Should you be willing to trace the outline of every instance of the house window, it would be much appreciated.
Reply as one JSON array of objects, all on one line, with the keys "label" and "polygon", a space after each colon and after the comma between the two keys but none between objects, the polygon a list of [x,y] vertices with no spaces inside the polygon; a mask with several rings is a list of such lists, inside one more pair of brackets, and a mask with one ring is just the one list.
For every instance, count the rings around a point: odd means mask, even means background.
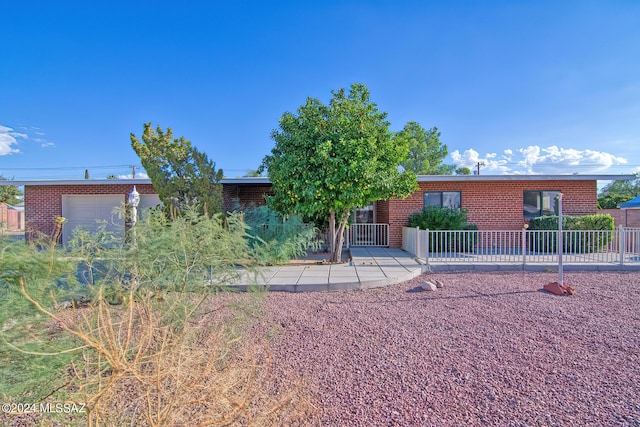
[{"label": "house window", "polygon": [[524,191],[523,202],[524,207],[523,212],[525,218],[529,218],[550,215],[557,215],[558,211],[558,203],[557,196],[562,192],[558,191]]},{"label": "house window", "polygon": [[424,207],[436,206],[455,209],[461,209],[461,192],[424,192]]},{"label": "house window", "polygon": [[373,203],[365,207],[354,210],[353,222],[359,224],[371,224],[375,223],[375,209]]}]

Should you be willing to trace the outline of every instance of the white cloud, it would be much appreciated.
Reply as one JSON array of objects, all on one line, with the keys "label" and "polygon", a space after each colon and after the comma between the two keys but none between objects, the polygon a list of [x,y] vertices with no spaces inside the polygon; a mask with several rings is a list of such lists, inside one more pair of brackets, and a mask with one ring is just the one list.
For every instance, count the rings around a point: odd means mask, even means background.
[{"label": "white cloud", "polygon": [[42,148],[46,148],[55,146],[55,143],[47,141],[46,139],[40,138],[34,138],[33,141],[39,143]]},{"label": "white cloud", "polygon": [[562,148],[555,146],[550,146],[546,148],[542,148],[537,146],[531,146],[518,150],[524,158],[518,164],[528,173],[568,173],[599,172],[605,171],[614,165],[626,164],[627,160],[609,153],[587,149],[585,150],[579,150],[571,148]]},{"label": "white cloud", "polygon": [[543,148],[539,146],[530,146],[514,150],[508,149],[503,151],[502,155],[498,157],[496,153],[488,153],[483,156],[473,149],[466,150],[461,154],[457,149],[450,155],[458,167],[467,167],[475,171],[479,162],[485,165],[481,167],[481,174],[556,174],[583,173],[596,173],[606,171],[612,166],[628,164],[626,159],[609,153],[587,149],[583,150],[553,146]]},{"label": "white cloud", "polygon": [[473,171],[477,171],[478,164],[480,163],[481,173],[486,174],[501,174],[510,173],[510,169],[507,165],[509,160],[502,156],[498,159],[496,153],[489,153],[482,157],[480,156],[478,152],[472,149],[468,149],[461,153],[457,150],[456,150],[450,154],[457,167],[467,167]]},{"label": "white cloud", "polygon": [[18,132],[13,128],[6,126],[0,125],[0,156],[19,153],[22,152],[17,148],[14,147],[20,144],[20,139],[32,141],[38,144],[43,148],[53,147],[56,143],[51,142],[44,138],[45,133],[36,127],[23,127],[25,126],[18,127],[24,132]]},{"label": "white cloud", "polygon": [[26,134],[15,132],[14,129],[6,126],[0,125],[0,156],[1,156],[19,153],[21,151],[18,149],[13,147],[19,145],[18,139],[27,139],[28,137]]},{"label": "white cloud", "polygon": [[[135,175],[135,179],[149,179],[149,177],[146,173],[142,172],[137,172]],[[127,175],[119,175],[118,174],[117,179],[131,179],[131,175],[129,174]]]}]

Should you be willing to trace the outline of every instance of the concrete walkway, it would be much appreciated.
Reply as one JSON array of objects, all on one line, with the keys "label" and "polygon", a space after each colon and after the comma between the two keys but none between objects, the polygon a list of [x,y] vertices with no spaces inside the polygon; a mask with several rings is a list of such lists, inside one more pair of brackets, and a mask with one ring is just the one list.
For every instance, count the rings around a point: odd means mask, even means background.
[{"label": "concrete walkway", "polygon": [[[252,286],[265,287],[270,291],[301,292],[319,292],[343,290],[359,290],[384,287],[410,280],[427,271],[436,272],[459,271],[529,271],[558,272],[558,263],[544,263],[530,264],[523,266],[521,262],[505,262],[477,259],[472,262],[460,262],[455,260],[431,262],[427,265],[418,261],[410,254],[401,249],[369,247],[351,247],[351,262],[332,265],[315,264],[307,265],[290,265],[258,268],[255,273],[243,271],[240,279],[229,286],[245,291]],[[564,265],[564,271],[640,271],[640,263],[628,264],[582,262]]]},{"label": "concrete walkway", "polygon": [[241,290],[245,290],[252,286],[266,286],[269,291],[303,292],[349,290],[357,290],[383,287],[403,282],[418,276],[422,273],[422,266],[409,254],[400,249],[370,247],[350,248],[351,262],[332,265],[313,264],[313,265],[263,267],[258,269],[256,274],[244,271],[240,280],[230,285]]}]

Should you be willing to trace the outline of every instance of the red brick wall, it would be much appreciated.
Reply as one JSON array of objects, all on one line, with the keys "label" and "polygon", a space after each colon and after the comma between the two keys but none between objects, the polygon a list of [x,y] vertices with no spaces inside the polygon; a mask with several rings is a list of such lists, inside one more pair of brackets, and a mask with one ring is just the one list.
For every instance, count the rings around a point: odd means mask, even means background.
[{"label": "red brick wall", "polygon": [[389,201],[377,201],[375,204],[375,219],[376,223],[384,223],[389,224]]},{"label": "red brick wall", "polygon": [[231,211],[240,207],[260,206],[266,203],[264,196],[272,194],[272,189],[271,185],[252,185],[246,184],[242,185],[230,184],[224,184],[223,189],[223,204],[222,208],[224,212]]},{"label": "red brick wall", "polygon": [[404,200],[393,199],[388,202],[388,210],[390,229],[390,247],[400,247],[402,242],[402,227],[407,225],[409,215],[422,209],[424,205],[423,195],[425,191],[460,191],[462,208],[467,210],[469,222],[477,224],[480,230],[518,230],[522,228],[525,222],[523,214],[523,191],[528,190],[560,190],[563,194],[563,213],[570,215],[579,215],[596,213],[597,194],[596,181],[587,180],[567,181],[529,181],[505,180],[498,181],[421,182],[419,190]]},{"label": "red brick wall", "polygon": [[609,214],[614,218],[615,227],[623,226],[624,227],[640,227],[640,209],[600,209],[596,213]]},{"label": "red brick wall", "polygon": [[[523,215],[523,191],[528,190],[558,190],[564,193],[563,201],[564,213],[574,215],[596,213],[596,182],[588,180],[564,181],[529,181],[506,180],[494,181],[421,182],[419,190],[405,200],[376,201],[376,222],[390,224],[391,247],[401,247],[402,227],[406,225],[409,215],[423,208],[423,191],[460,191],[462,207],[468,210],[469,221],[478,225],[480,229],[520,230],[525,222]],[[62,215],[62,195],[105,194],[122,194],[124,201],[131,190],[131,184],[110,184],[108,185],[60,185],[26,186],[24,190],[26,225],[28,235],[36,231],[49,235],[54,232],[54,217]],[[264,194],[271,194],[271,185],[238,185],[228,184],[223,186],[223,210],[228,211],[238,206],[261,205],[265,203]],[[140,194],[157,194],[151,184],[135,185]]]},{"label": "red brick wall", "polygon": [[[33,186],[25,185],[24,190],[25,214],[25,223],[27,239],[34,238],[39,232],[48,235],[52,235],[55,228],[55,217],[62,215],[62,195],[69,195],[115,194],[122,194],[122,200],[125,201],[132,188],[132,184],[121,184],[93,185],[89,184],[87,185],[39,185]],[[136,190],[141,194],[158,194],[151,184],[136,184]]]}]

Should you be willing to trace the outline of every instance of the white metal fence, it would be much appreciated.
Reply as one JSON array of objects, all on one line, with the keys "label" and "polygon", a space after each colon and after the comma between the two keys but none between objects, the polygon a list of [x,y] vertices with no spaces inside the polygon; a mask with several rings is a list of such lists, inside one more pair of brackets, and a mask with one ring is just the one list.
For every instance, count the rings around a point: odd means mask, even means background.
[{"label": "white metal fence", "polygon": [[[387,247],[389,246],[389,224],[376,223],[372,224],[352,224],[345,230],[345,234],[342,245],[348,248],[352,246],[364,246]],[[330,240],[328,232],[323,232],[319,234],[318,238],[326,243],[327,245]]]},{"label": "white metal fence", "polygon": [[[519,263],[523,265],[539,263],[553,263],[558,261],[558,230],[537,230],[489,231],[468,230],[434,231],[403,227],[402,248],[418,258],[425,260],[427,264],[431,262],[478,263]],[[563,230],[562,243],[563,263],[570,264],[601,263],[622,265],[629,264],[640,264],[640,228],[620,228],[611,231],[593,230]]]},{"label": "white metal fence", "polygon": [[375,223],[373,224],[351,224],[349,227],[347,237],[347,246],[373,246],[384,247],[389,246],[389,224]]}]

